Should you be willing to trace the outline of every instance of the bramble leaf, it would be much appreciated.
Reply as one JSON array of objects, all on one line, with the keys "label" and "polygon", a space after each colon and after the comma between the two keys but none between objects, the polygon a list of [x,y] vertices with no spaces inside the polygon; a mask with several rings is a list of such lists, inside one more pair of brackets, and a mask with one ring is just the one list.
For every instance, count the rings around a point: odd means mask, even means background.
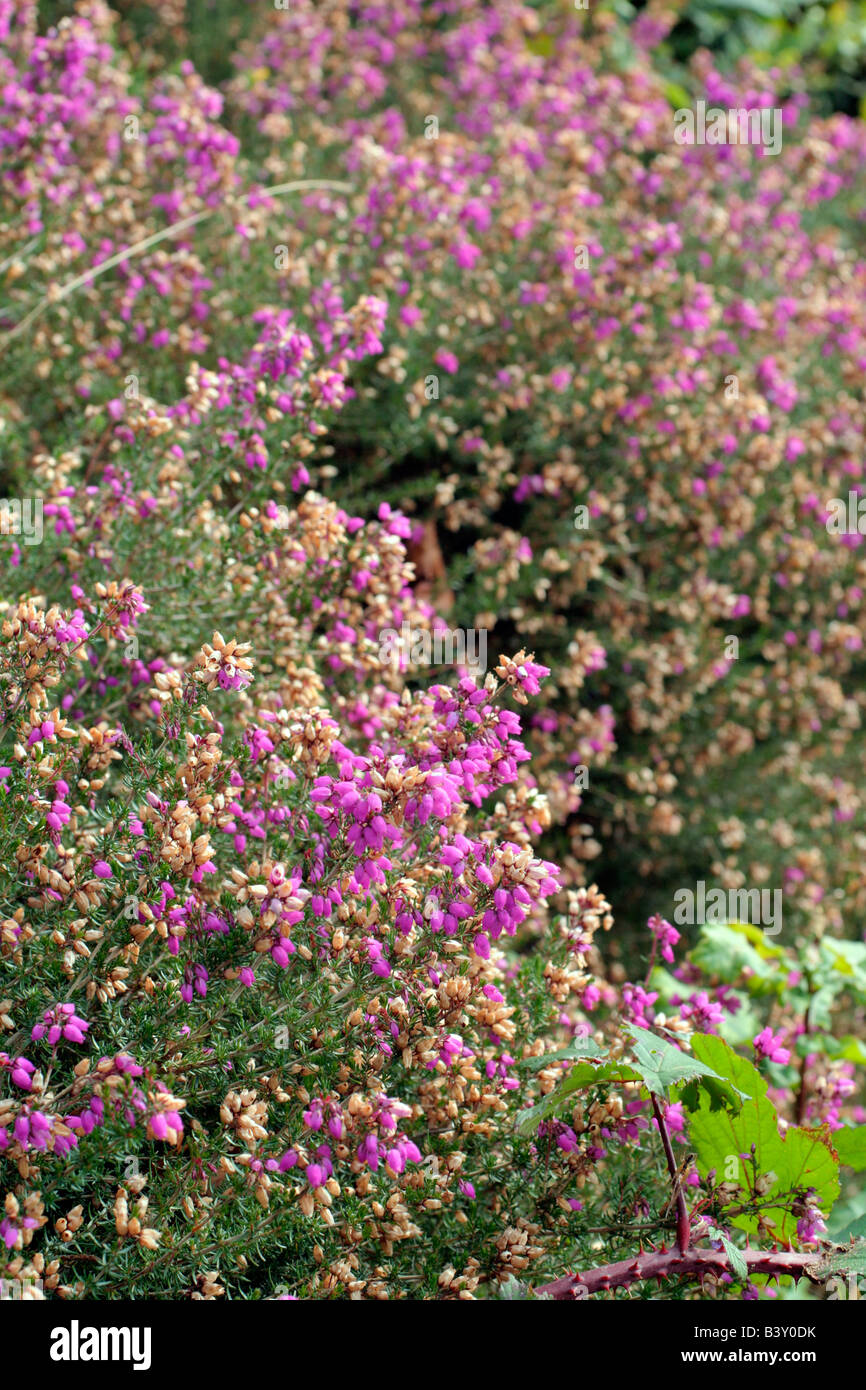
[{"label": "bramble leaf", "polygon": [[859,1172],[866,1168],[866,1124],[854,1127],[848,1127],[833,1132],[832,1143],[838,1154],[841,1163]]},{"label": "bramble leaf", "polygon": [[600,1058],[605,1055],[603,1050],[592,1038],[575,1038],[568,1046],[553,1052],[534,1057],[524,1058],[517,1062],[518,1067],[531,1071],[542,1070],[555,1063],[587,1057],[595,1057]]},{"label": "bramble leaf", "polygon": [[666,1100],[669,1088],[682,1082],[690,1082],[698,1078],[710,1078],[723,1085],[723,1078],[710,1067],[649,1031],[632,1024],[627,1026],[634,1041],[635,1068],[650,1091]]},{"label": "bramble leaf", "polygon": [[534,1131],[540,1123],[554,1115],[568,1098],[577,1091],[598,1084],[640,1080],[640,1076],[636,1069],[618,1061],[595,1066],[589,1062],[579,1062],[574,1065],[555,1089],[529,1110],[521,1113],[517,1126],[518,1132],[525,1135]]},{"label": "bramble leaf", "polygon": [[708,1223],[708,1234],[711,1239],[720,1241],[729,1259],[733,1272],[739,1279],[744,1280],[748,1278],[748,1265],[742,1253],[721,1230]]},{"label": "bramble leaf", "polygon": [[697,1056],[716,1063],[746,1095],[739,1115],[727,1110],[714,1110],[704,1097],[690,1116],[689,1134],[702,1180],[713,1170],[718,1182],[736,1183],[738,1189],[729,1206],[755,1205],[759,1210],[731,1215],[730,1222],[752,1234],[770,1229],[777,1240],[789,1241],[796,1237],[798,1216],[789,1209],[796,1199],[802,1202],[810,1192],[812,1204],[827,1214],[839,1193],[838,1166],[831,1147],[830,1131],[790,1127],[783,1137],[779,1131],[777,1112],[766,1096],[767,1083],[749,1062],[739,1057],[719,1038],[697,1034],[691,1042]]}]

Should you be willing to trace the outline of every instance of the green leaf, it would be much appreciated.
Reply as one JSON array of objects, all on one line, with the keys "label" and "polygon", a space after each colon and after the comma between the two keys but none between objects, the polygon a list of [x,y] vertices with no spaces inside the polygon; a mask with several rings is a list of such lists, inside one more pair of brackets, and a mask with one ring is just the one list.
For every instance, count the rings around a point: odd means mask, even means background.
[{"label": "green leaf", "polygon": [[730,1240],[724,1233],[708,1222],[708,1234],[711,1239],[720,1241],[728,1257],[733,1271],[740,1280],[748,1280],[748,1265],[742,1253]]},{"label": "green leaf", "polygon": [[[722,1107],[738,1110],[743,1100],[735,1085],[708,1066],[645,1029],[630,1024],[629,1030],[634,1040],[635,1064],[629,1064],[622,1061],[609,1061],[598,1065],[588,1061],[576,1061],[553,1091],[518,1116],[517,1131],[525,1135],[532,1134],[539,1124],[557,1113],[577,1091],[605,1084],[621,1084],[627,1081],[642,1081],[648,1090],[665,1099],[670,1087],[688,1083],[682,1097],[689,1108],[697,1107],[697,1087],[702,1087],[708,1094],[711,1109]],[[535,1070],[561,1058],[562,1054],[549,1054],[545,1058],[527,1059]],[[590,1039],[575,1040],[575,1046],[596,1047]]]},{"label": "green leaf", "polygon": [[866,1168],[866,1124],[833,1132],[831,1141],[838,1155],[841,1163],[857,1171],[861,1171]]},{"label": "green leaf", "polygon": [[647,1030],[634,1025],[626,1025],[634,1040],[635,1067],[649,1090],[658,1096],[667,1099],[668,1088],[681,1082],[689,1082],[697,1078],[711,1078],[718,1082],[724,1080],[716,1072],[691,1056]]},{"label": "green leaf", "polygon": [[713,1034],[694,1034],[691,1041],[695,1055],[722,1073],[744,1098],[763,1097],[766,1093],[769,1086],[767,1081],[752,1062],[735,1052],[731,1046],[722,1039]]},{"label": "green leaf", "polygon": [[768,947],[762,953],[741,931],[730,925],[707,923],[701,928],[701,938],[689,955],[689,960],[706,973],[726,983],[735,983],[742,979],[750,993],[759,994],[782,990],[782,981],[775,957]]},{"label": "green leaf", "polygon": [[751,923],[733,922],[727,924],[728,929],[744,937],[755,949],[764,960],[778,960],[784,958],[784,950],[779,946],[772,944],[772,939],[764,929]]},{"label": "green leaf", "polygon": [[697,1034],[691,1041],[696,1056],[717,1066],[745,1097],[740,1113],[713,1108],[705,1095],[690,1116],[689,1133],[700,1176],[705,1179],[710,1171],[715,1171],[717,1182],[736,1182],[738,1190],[729,1205],[761,1204],[761,1213],[740,1213],[729,1218],[733,1224],[753,1235],[759,1232],[759,1215],[773,1223],[774,1238],[788,1242],[796,1236],[797,1217],[784,1208],[799,1194],[814,1188],[815,1202],[826,1215],[839,1193],[838,1168],[825,1132],[790,1127],[783,1138],[779,1132],[777,1111],[766,1097],[767,1083],[751,1063],[740,1057],[719,1038]]},{"label": "green leaf", "polygon": [[849,1034],[837,1039],[829,1034],[819,1034],[811,1033],[802,1035],[797,1040],[796,1047],[797,1055],[802,1057],[816,1051],[822,1051],[828,1058],[845,1060],[860,1064],[866,1064],[866,1045],[859,1038]]},{"label": "green leaf", "polygon": [[674,82],[666,82],[664,85],[664,92],[665,96],[673,108],[678,110],[688,108],[692,102],[688,92],[680,85]]},{"label": "green leaf", "polygon": [[542,32],[525,40],[526,47],[534,56],[548,57],[552,56],[554,52],[554,40],[552,35],[546,32]]},{"label": "green leaf", "polygon": [[521,1068],[531,1071],[536,1071],[544,1069],[552,1064],[584,1057],[601,1057],[605,1055],[603,1050],[592,1038],[575,1038],[569,1045],[559,1050],[536,1057],[523,1058],[516,1064]]},{"label": "green leaf", "polygon": [[[715,1035],[693,1034],[691,1040],[692,1050],[696,1057],[724,1079],[717,1083],[708,1078],[699,1085],[710,1099],[710,1110],[716,1110],[724,1106],[731,1109],[733,1113],[739,1113],[743,1101],[755,1095],[765,1095],[768,1083],[751,1063],[735,1052],[726,1041]],[[700,1105],[699,1087],[689,1085],[682,1091],[682,1101],[690,1111],[698,1109]]]},{"label": "green leaf", "polygon": [[832,966],[833,970],[843,977],[845,987],[861,995],[866,994],[866,943],[845,941],[824,937],[821,943],[821,954]]},{"label": "green leaf", "polygon": [[589,1062],[577,1062],[569,1071],[557,1087],[534,1106],[520,1114],[517,1124],[518,1133],[525,1135],[533,1133],[539,1124],[553,1115],[562,1108],[569,1097],[579,1090],[606,1083],[613,1084],[629,1080],[641,1080],[640,1074],[636,1069],[616,1060],[596,1066]]},{"label": "green leaf", "polygon": [[683,985],[673,975],[662,967],[656,966],[652,972],[648,988],[658,993],[663,1002],[667,1002],[674,996],[682,997]]}]

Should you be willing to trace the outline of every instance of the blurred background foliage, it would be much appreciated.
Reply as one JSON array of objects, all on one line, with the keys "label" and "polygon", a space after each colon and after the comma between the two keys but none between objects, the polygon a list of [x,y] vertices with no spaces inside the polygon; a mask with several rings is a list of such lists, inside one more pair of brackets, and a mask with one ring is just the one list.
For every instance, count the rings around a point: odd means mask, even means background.
[{"label": "blurred background foliage", "polygon": [[[663,63],[668,63],[674,103],[681,104],[688,99],[677,88],[683,83],[691,56],[699,49],[709,49],[720,68],[731,67],[744,57],[761,66],[781,71],[797,68],[807,77],[807,88],[827,110],[866,117],[866,0],[829,0],[825,3],[804,3],[800,0],[673,0],[665,7],[678,15],[677,23],[658,51]],[[610,8],[628,23],[638,17],[646,5],[628,0],[589,0],[590,8]],[[548,0],[529,0],[535,9],[543,8]],[[560,0],[569,9],[574,0]]]},{"label": "blurred background foliage", "polygon": [[[672,0],[668,8],[678,14],[677,22],[658,53],[669,69],[673,101],[682,101],[676,88],[684,82],[690,57],[701,47],[710,50],[721,68],[746,58],[766,68],[802,70],[808,89],[826,109],[866,117],[866,0],[827,0],[823,3],[804,3],[800,0]],[[178,0],[168,13],[177,20],[166,20],[166,7],[155,8],[135,0],[115,0],[111,7],[120,16],[122,40],[139,67],[149,67],[149,54],[162,65],[166,57],[190,59],[207,82],[217,86],[232,76],[231,52],[253,27],[258,6],[250,0]],[[588,0],[591,8],[611,8],[627,22],[637,17],[645,5],[628,0]],[[45,27],[55,23],[72,8],[68,0],[41,0],[38,11]],[[537,9],[550,0],[527,0]],[[568,9],[574,0],[559,0]]]},{"label": "blurred background foliage", "polygon": [[834,0],[830,3],[803,4],[796,0],[687,0],[679,9],[680,17],[665,46],[673,64],[684,66],[697,48],[708,48],[722,67],[745,57],[764,67],[780,69],[800,68],[808,78],[807,87],[829,109],[852,115],[866,115],[866,0]]}]

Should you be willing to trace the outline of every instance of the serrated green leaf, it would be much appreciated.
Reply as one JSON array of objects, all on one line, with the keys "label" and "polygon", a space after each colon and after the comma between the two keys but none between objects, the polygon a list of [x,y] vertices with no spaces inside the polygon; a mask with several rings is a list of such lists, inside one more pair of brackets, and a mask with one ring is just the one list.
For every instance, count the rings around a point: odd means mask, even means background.
[{"label": "serrated green leaf", "polygon": [[541,1122],[556,1114],[565,1104],[569,1097],[579,1090],[600,1084],[614,1084],[629,1080],[640,1080],[641,1076],[636,1069],[621,1062],[609,1062],[596,1066],[588,1062],[577,1062],[569,1071],[555,1089],[530,1109],[522,1112],[518,1119],[517,1129],[520,1134],[527,1135],[533,1132]]},{"label": "serrated green leaf", "polygon": [[692,1050],[699,1059],[712,1066],[729,1080],[744,1097],[765,1096],[769,1084],[752,1062],[738,1054],[731,1046],[722,1039],[712,1034],[693,1034],[691,1041]]},{"label": "serrated green leaf", "polygon": [[[773,1222],[774,1237],[788,1241],[796,1236],[797,1217],[784,1207],[798,1194],[813,1188],[815,1204],[827,1215],[839,1192],[838,1167],[824,1132],[790,1127],[784,1137],[779,1133],[777,1112],[767,1098],[767,1083],[752,1064],[737,1055],[722,1039],[701,1034],[691,1039],[695,1056],[714,1063],[746,1097],[739,1115],[723,1109],[713,1111],[705,1095],[690,1117],[689,1134],[701,1178],[715,1170],[717,1181],[737,1182],[738,1191],[729,1204],[733,1207],[760,1201],[763,1220]],[[759,1214],[740,1213],[731,1217],[732,1223],[754,1235],[759,1231]]]},{"label": "serrated green leaf", "polygon": [[[726,1041],[715,1035],[693,1034],[691,1040],[692,1050],[696,1057],[720,1077],[718,1081],[709,1076],[700,1085],[710,1101],[710,1111],[728,1107],[736,1115],[742,1107],[743,1101],[757,1094],[765,1095],[768,1084],[753,1065],[734,1051]],[[681,1097],[690,1112],[700,1107],[700,1093],[692,1084],[683,1089]]]},{"label": "serrated green leaf", "polygon": [[668,1089],[675,1084],[692,1081],[697,1078],[711,1078],[720,1083],[724,1080],[711,1068],[651,1032],[636,1025],[628,1025],[628,1030],[634,1040],[635,1067],[650,1091],[662,1098],[667,1098]]},{"label": "serrated green leaf", "polygon": [[605,1055],[604,1051],[592,1038],[576,1038],[569,1045],[559,1050],[536,1057],[523,1058],[517,1064],[520,1068],[531,1071],[536,1071],[544,1069],[551,1064],[586,1057],[601,1057]]},{"label": "serrated green leaf", "polygon": [[866,1168],[866,1124],[854,1127],[848,1127],[833,1132],[831,1141],[839,1157],[841,1163],[859,1172]]},{"label": "serrated green leaf", "polygon": [[730,1240],[724,1233],[708,1222],[708,1234],[711,1239],[720,1241],[727,1255],[735,1275],[741,1280],[746,1280],[748,1276],[748,1265],[742,1253]]}]

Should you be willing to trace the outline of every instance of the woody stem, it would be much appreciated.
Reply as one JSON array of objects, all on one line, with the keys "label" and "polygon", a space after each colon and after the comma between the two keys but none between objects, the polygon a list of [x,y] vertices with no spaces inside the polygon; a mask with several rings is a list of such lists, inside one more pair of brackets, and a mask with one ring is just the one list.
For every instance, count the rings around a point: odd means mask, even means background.
[{"label": "woody stem", "polygon": [[[706,1250],[691,1248],[684,1253],[677,1250],[650,1252],[591,1270],[586,1273],[568,1274],[535,1290],[536,1294],[550,1297],[556,1300],[580,1300],[592,1294],[619,1287],[627,1287],[634,1282],[653,1278],[660,1279],[670,1276],[691,1276],[699,1278],[708,1273],[718,1275],[733,1272],[725,1250]],[[814,1253],[783,1251],[764,1252],[747,1249],[741,1253],[750,1274],[787,1275],[794,1278],[811,1277],[810,1266],[816,1266],[819,1257]]]},{"label": "woody stem", "polygon": [[665,1155],[675,1192],[677,1215],[677,1239],[680,1253],[684,1255],[690,1247],[690,1221],[674,1154],[666,1122],[659,1105],[657,1096],[652,1092],[651,1096],[654,1113],[659,1128]]}]

